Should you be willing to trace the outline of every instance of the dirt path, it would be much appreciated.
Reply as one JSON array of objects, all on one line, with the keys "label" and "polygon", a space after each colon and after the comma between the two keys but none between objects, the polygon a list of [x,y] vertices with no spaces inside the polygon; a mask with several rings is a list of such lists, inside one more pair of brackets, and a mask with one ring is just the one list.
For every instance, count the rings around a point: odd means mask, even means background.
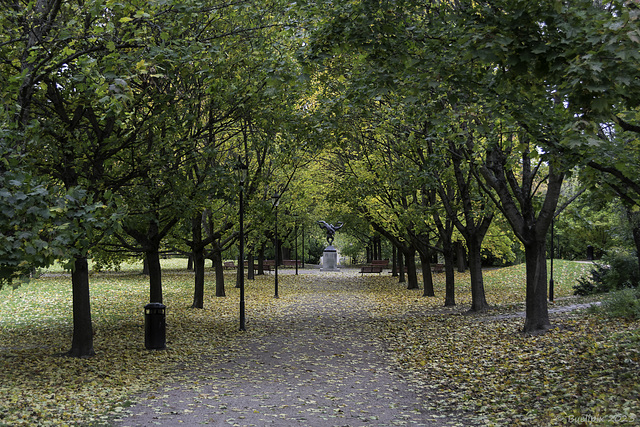
[{"label": "dirt path", "polygon": [[313,281],[313,293],[284,307],[268,319],[252,319],[247,323],[248,331],[214,354],[203,358],[200,371],[184,373],[186,380],[166,386],[143,397],[130,410],[130,415],[115,422],[116,426],[234,425],[239,426],[396,426],[400,425],[425,426],[459,425],[460,420],[444,419],[426,409],[425,392],[411,387],[394,365],[376,331],[380,324],[374,314],[374,304],[345,281],[333,279],[329,276],[316,276]]}]

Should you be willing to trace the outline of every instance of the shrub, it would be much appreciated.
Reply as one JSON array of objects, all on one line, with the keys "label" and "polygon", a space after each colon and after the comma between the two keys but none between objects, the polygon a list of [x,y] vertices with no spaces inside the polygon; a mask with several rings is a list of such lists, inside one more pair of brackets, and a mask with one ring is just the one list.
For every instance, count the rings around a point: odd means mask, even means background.
[{"label": "shrub", "polygon": [[610,293],[603,302],[601,307],[601,311],[610,317],[631,319],[630,320],[640,319],[640,288],[636,288],[634,289],[625,289]]},{"label": "shrub", "polygon": [[578,283],[574,288],[574,295],[589,295],[608,292],[628,288],[637,288],[640,281],[640,271],[638,267],[638,259],[634,254],[621,250],[615,250],[604,256],[602,264],[596,264],[590,273],[590,277],[585,277],[578,279]]},{"label": "shrub", "polygon": [[605,288],[604,277],[610,269],[610,267],[602,264],[594,264],[594,268],[590,272],[590,277],[581,277],[577,279],[578,284],[574,286],[574,295],[581,295],[583,296],[607,292],[610,290]]}]

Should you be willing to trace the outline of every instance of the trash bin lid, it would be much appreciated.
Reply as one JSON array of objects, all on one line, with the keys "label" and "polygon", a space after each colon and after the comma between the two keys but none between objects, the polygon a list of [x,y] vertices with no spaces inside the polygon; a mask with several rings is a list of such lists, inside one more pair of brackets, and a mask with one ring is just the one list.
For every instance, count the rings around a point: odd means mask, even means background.
[{"label": "trash bin lid", "polygon": [[163,304],[158,302],[153,302],[153,303],[146,304],[144,308],[147,309],[163,309],[167,307]]}]

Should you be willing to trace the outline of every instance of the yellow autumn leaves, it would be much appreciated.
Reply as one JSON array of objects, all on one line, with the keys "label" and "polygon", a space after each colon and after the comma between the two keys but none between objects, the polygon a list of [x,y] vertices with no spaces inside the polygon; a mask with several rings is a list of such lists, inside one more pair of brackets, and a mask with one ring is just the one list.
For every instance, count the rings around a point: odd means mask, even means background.
[{"label": "yellow autumn leaves", "polygon": [[[552,323],[558,327],[544,335],[529,338],[518,333],[524,320],[518,316],[524,300],[524,270],[519,266],[486,272],[487,298],[495,309],[483,314],[466,314],[470,299],[467,274],[457,274],[457,307],[444,308],[444,276],[435,275],[436,298],[423,298],[420,291],[409,291],[388,274],[361,277],[357,274],[340,273],[332,276],[280,274],[280,299],[273,299],[273,276],[263,276],[247,283],[247,332],[260,331],[265,320],[295,321],[295,316],[305,316],[309,305],[322,304],[324,284],[345,295],[344,301],[361,301],[374,308],[368,312],[368,331],[388,343],[392,356],[388,363],[404,368],[412,381],[431,392],[423,397],[425,407],[446,414],[454,412],[474,423],[492,425],[564,425],[570,417],[618,417],[620,426],[639,414],[637,374],[640,368],[638,323],[602,319],[583,311],[552,314]],[[101,425],[125,412],[137,394],[172,381],[180,381],[180,369],[197,369],[199,358],[228,343],[238,332],[238,294],[231,271],[227,276],[227,298],[212,297],[212,272],[207,273],[207,296],[204,310],[190,309],[193,275],[184,271],[173,271],[163,274],[167,317],[167,351],[145,351],[143,308],[148,292],[147,278],[136,273],[105,273],[91,276],[96,358],[74,359],[59,356],[71,346],[70,284],[68,277],[44,277],[15,290],[5,289],[0,294],[0,425],[69,425],[79,423]],[[588,266],[556,278],[557,305],[574,303],[570,297],[575,277]]]}]

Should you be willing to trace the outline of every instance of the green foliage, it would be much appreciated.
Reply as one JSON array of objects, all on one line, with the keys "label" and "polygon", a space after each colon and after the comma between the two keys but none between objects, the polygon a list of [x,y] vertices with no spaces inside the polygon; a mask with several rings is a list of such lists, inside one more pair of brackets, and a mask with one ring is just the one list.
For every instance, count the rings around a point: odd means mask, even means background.
[{"label": "green foliage", "polygon": [[608,317],[617,318],[622,318],[630,320],[635,320],[640,319],[640,288],[633,289],[624,289],[613,292],[606,296],[601,305],[594,311],[602,313]]},{"label": "green foliage", "polygon": [[314,264],[318,264],[322,255],[324,250],[324,246],[320,240],[314,238],[310,238],[308,242],[308,247],[306,248],[307,254],[307,258],[306,262]]},{"label": "green foliage", "polygon": [[3,284],[12,283],[14,279],[27,276],[33,269],[46,267],[53,263],[56,256],[60,254],[52,240],[54,236],[54,221],[59,212],[56,198],[47,187],[44,182],[20,173],[6,173],[0,177],[0,290]]},{"label": "green foliage", "polygon": [[583,277],[578,280],[579,283],[574,287],[574,295],[588,295],[600,293],[604,293],[625,288],[637,288],[640,281],[640,274],[638,266],[638,258],[632,253],[622,250],[612,250],[603,259],[601,263],[597,263],[590,273],[590,277]]},{"label": "green foliage", "polygon": [[597,263],[594,268],[591,269],[589,277],[582,277],[578,279],[578,284],[574,288],[574,295],[589,295],[607,292],[611,290],[605,287],[604,281],[604,277],[609,269],[608,267]]},{"label": "green foliage", "polygon": [[58,187],[47,185],[44,180],[34,178],[22,173],[9,172],[0,177],[0,287],[17,279],[26,277],[35,269],[48,267],[56,260],[70,261],[76,256],[83,256],[104,237],[111,234],[117,227],[123,213],[102,202],[95,202],[88,196],[86,191],[76,187],[64,192]]},{"label": "green foliage", "polygon": [[[585,259],[588,244],[593,247],[596,258],[616,247],[633,247],[632,234],[628,221],[624,216],[620,205],[617,200],[610,201],[601,199],[596,192],[588,191],[568,206],[555,220],[555,256],[564,259]],[[546,246],[550,249],[550,239]]]}]

